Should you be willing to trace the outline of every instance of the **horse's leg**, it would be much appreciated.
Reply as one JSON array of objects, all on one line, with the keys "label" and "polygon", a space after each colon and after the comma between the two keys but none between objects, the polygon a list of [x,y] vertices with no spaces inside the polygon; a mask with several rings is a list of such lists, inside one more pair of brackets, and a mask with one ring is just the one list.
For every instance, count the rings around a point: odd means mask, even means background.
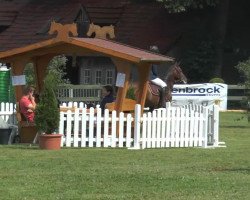
[{"label": "horse's leg", "polygon": [[161,108],[162,107],[162,103],[163,93],[162,89],[159,89],[159,99],[157,103],[157,108]]},{"label": "horse's leg", "polygon": [[146,98],[145,103],[145,107],[148,107],[149,108],[149,112],[152,112],[155,108],[157,104],[155,104],[155,98],[149,90],[147,90]]},{"label": "horse's leg", "polygon": [[166,99],[167,93],[166,95],[167,91],[167,89],[165,86],[164,88],[160,88],[159,91],[159,98],[160,96],[158,104],[158,108],[165,108],[166,106]]},{"label": "horse's leg", "polygon": [[172,94],[170,90],[167,90],[166,93],[166,102],[172,102]]}]

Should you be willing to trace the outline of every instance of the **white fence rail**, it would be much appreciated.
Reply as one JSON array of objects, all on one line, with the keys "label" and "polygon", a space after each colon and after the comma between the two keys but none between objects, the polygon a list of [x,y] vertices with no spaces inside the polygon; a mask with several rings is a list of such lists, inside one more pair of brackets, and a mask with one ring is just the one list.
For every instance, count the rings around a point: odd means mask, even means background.
[{"label": "white fence rail", "polygon": [[69,85],[58,86],[57,93],[57,97],[60,101],[61,102],[68,102],[72,101],[79,102],[83,102],[83,101],[87,104],[93,104],[95,105],[100,101],[101,97],[101,92],[102,86],[100,85],[73,85],[67,84]]},{"label": "white fence rail", "polygon": [[[84,101],[86,104],[91,103],[95,104],[99,102],[101,97],[101,92],[102,86],[100,85],[64,85],[58,87],[57,98],[62,102],[75,101],[80,102]],[[245,86],[235,85],[228,85],[228,101],[238,101],[243,99],[246,95],[247,90]]]},{"label": "white fence rail", "polygon": [[115,110],[111,113],[106,109],[103,117],[100,109],[89,108],[89,110],[85,108],[77,108],[75,112],[69,111],[60,113],[60,123],[59,132],[64,134],[61,146],[72,147],[116,147],[139,148],[152,148],[175,147],[197,147],[218,146],[219,140],[218,129],[219,111],[218,106],[212,106],[211,108],[199,106],[192,107],[188,106],[184,107],[169,107],[165,109],[159,109],[152,112],[146,113],[141,116],[141,106],[136,104],[134,116],[130,114],[125,115],[122,111],[118,116]]},{"label": "white fence rail", "polygon": [[16,105],[12,103],[7,103],[1,102],[0,105],[0,116],[3,120],[9,124],[17,124],[15,113],[16,107]]},{"label": "white fence rail", "polygon": [[[215,147],[219,146],[219,109],[216,105],[211,107],[195,106],[190,105],[182,107],[172,107],[169,103],[167,109],[163,108],[141,115],[141,105],[136,105],[134,114],[116,113],[116,111],[109,112],[107,109],[102,116],[100,108],[93,108],[87,109],[85,103],[70,102],[61,106],[66,107],[76,107],[73,113],[71,109],[66,112],[60,112],[60,118],[59,133],[63,133],[63,137],[61,146],[72,147],[110,147],[145,148],[189,147]],[[15,106],[11,103],[1,103],[0,111],[0,115],[8,124],[16,124],[15,111]]]}]

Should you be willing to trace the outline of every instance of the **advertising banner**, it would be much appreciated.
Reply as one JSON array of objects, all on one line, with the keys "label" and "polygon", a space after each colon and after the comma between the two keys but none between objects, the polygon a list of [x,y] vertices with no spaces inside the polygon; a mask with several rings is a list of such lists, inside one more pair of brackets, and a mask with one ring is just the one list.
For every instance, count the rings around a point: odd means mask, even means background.
[{"label": "advertising banner", "polygon": [[196,104],[206,106],[214,105],[215,104],[219,106],[221,111],[222,110],[227,110],[227,91],[228,87],[226,84],[216,83],[205,83],[201,84],[175,84],[172,92],[173,98],[173,102],[172,100],[173,105],[179,105]]}]

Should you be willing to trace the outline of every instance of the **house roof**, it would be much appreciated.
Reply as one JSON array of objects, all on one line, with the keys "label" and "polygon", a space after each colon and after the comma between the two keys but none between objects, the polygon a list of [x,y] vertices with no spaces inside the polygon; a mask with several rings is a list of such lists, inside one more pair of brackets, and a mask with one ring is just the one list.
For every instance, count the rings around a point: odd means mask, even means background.
[{"label": "house roof", "polygon": [[[59,47],[60,50],[63,45],[67,44],[85,49],[88,51],[96,52],[96,53],[118,58],[128,61],[136,63],[145,62],[162,62],[173,61],[173,59],[169,57],[158,54],[153,53],[143,50],[112,41],[94,38],[78,38],[72,37],[68,40],[58,40],[57,38],[51,39],[36,43],[23,47],[10,50],[4,52],[0,52],[0,60],[6,59],[10,59],[13,57],[20,55],[25,56],[26,53],[32,53],[32,56],[40,55],[48,53],[50,49],[49,48]],[[46,49],[46,51],[42,50]]]},{"label": "house roof", "polygon": [[[120,14],[121,8],[120,3],[113,4],[111,0],[105,0],[100,3],[96,0],[52,0],[54,1],[48,0],[39,1],[35,0],[30,0],[27,4],[26,1],[24,6],[16,8],[16,11],[12,11],[11,13],[6,13],[5,8],[9,8],[9,4],[5,4],[1,5],[0,14],[0,20],[1,21],[9,26],[14,19],[14,23],[7,29],[0,34],[0,51],[4,51],[10,49],[23,46],[51,38],[52,37],[46,34],[42,34],[44,27],[46,27],[51,20],[55,20],[63,24],[72,23],[76,19],[77,15],[80,10],[82,6],[86,6],[86,9],[89,9],[89,16],[93,18],[92,21],[98,21],[103,17],[112,21],[112,22],[116,22]],[[114,12],[116,8],[120,8],[118,10]],[[114,14],[106,14],[109,12]]]},{"label": "house roof", "polygon": [[90,20],[90,22],[92,22],[95,24],[102,24],[111,25],[111,24],[115,25],[119,22],[124,11],[124,5],[121,4],[121,5],[105,6],[91,5],[86,4],[85,7],[86,10]]},{"label": "house roof", "polygon": [[10,26],[12,24],[19,13],[18,11],[23,7],[25,6],[28,1],[29,0],[11,0],[13,1],[0,0],[0,26]]},{"label": "house roof", "polygon": [[[139,48],[146,49],[151,45],[158,45],[160,50],[164,54],[167,52],[178,36],[169,19],[170,16],[166,16],[167,11],[157,3],[144,3],[140,4],[132,3],[128,0],[121,0],[117,1],[109,0],[52,0],[45,0],[41,1],[33,0],[14,0],[4,4],[1,3],[0,16],[0,22],[4,23],[10,27],[1,33],[0,34],[0,52],[15,48],[24,46],[52,38],[52,36],[45,34],[48,27],[49,22],[54,19],[63,24],[71,23],[75,20],[80,9],[83,7],[86,11],[90,21],[96,23],[109,23],[115,25],[115,32],[116,36],[115,40],[130,45],[135,46]],[[6,8],[9,9],[11,4],[15,7],[14,3],[19,4],[13,11],[6,13]],[[0,2],[6,2],[8,1],[0,0]]]}]

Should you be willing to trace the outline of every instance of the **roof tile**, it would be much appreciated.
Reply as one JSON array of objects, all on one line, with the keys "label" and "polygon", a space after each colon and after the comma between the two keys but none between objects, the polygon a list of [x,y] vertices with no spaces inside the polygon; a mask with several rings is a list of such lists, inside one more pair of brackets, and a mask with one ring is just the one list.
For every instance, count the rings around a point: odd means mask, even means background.
[{"label": "roof tile", "polygon": [[[0,26],[1,24],[1,15],[2,17],[2,23],[11,24],[11,26],[0,34],[0,51],[4,51],[13,48],[19,47],[51,38],[51,36],[44,34],[38,34],[41,29],[52,19],[59,18],[59,23],[72,23],[76,17],[81,5],[86,8],[91,21],[103,24],[108,23],[115,24],[115,28],[116,40],[126,44],[136,46],[143,49],[148,49],[148,46],[153,44],[158,45],[163,54],[176,37],[176,32],[171,23],[166,18],[166,10],[156,3],[146,4],[148,3],[140,4],[129,3],[129,0],[120,0],[116,1],[110,0],[52,0],[45,0],[41,1],[33,0],[18,0],[8,1],[8,3],[1,3],[6,1],[0,0],[1,5],[0,10]],[[6,11],[18,14],[13,21],[13,15],[6,15]]]}]

